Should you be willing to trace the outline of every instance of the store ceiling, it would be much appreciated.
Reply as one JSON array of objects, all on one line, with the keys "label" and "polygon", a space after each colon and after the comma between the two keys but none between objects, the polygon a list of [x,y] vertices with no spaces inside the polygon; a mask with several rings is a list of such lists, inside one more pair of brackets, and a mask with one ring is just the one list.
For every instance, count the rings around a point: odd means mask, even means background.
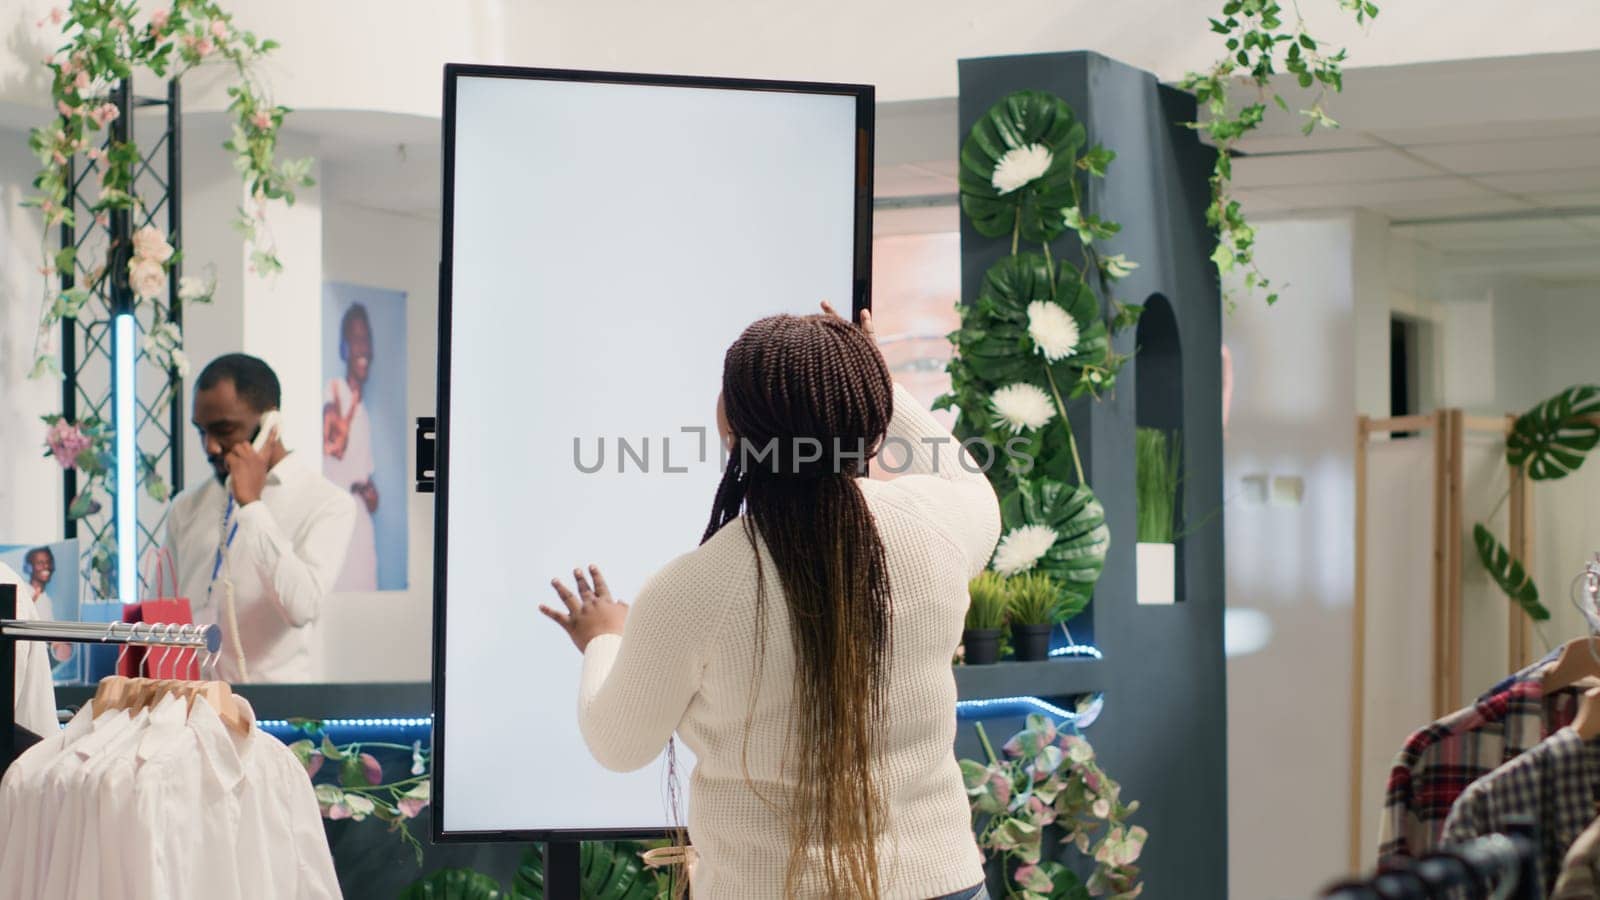
[{"label": "store ceiling", "polygon": [[[1344,93],[1326,100],[1343,127],[1304,138],[1290,117],[1277,117],[1247,142],[1235,167],[1237,195],[1260,218],[1363,209],[1390,219],[1400,233],[1436,251],[1444,268],[1561,280],[1600,279],[1600,95],[1589,90],[1593,72],[1600,71],[1600,52],[1350,70]],[[296,130],[316,139],[328,200],[436,219],[439,202],[437,121],[423,118],[307,112],[297,115]],[[959,140],[955,99],[879,104],[875,228],[879,235],[952,231],[958,226],[955,150]]]}]

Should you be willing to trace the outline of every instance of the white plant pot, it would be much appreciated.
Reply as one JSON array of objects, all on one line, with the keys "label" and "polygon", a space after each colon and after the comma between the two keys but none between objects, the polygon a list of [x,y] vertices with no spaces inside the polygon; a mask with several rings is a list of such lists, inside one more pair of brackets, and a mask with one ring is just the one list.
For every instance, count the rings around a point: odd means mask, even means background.
[{"label": "white plant pot", "polygon": [[1175,545],[1167,543],[1137,543],[1136,548],[1136,591],[1137,603],[1141,605],[1172,605],[1175,601]]}]

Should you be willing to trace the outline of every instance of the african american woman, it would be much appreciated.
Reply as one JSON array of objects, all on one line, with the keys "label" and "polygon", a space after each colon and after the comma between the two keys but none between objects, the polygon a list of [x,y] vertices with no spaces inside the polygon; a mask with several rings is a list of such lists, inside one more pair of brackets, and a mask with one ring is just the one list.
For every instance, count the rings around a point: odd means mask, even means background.
[{"label": "african american woman", "polygon": [[[631,606],[614,600],[598,567],[573,571],[574,587],[553,581],[561,608],[540,608],[567,631],[583,654],[578,717],[587,745],[601,765],[624,772],[653,762],[675,732],[694,753],[687,829],[695,860],[690,887],[695,898],[829,897],[978,900],[984,898],[982,860],[971,830],[968,802],[955,757],[956,689],[951,668],[968,603],[967,584],[989,561],[1001,527],[997,498],[979,466],[907,391],[893,384],[864,312],[858,328],[824,305],[824,315],[764,317],[747,328],[726,353],[717,407],[719,430],[730,453],[701,544],[648,579]],[[866,461],[890,444],[897,450],[896,479],[863,478]]]}]

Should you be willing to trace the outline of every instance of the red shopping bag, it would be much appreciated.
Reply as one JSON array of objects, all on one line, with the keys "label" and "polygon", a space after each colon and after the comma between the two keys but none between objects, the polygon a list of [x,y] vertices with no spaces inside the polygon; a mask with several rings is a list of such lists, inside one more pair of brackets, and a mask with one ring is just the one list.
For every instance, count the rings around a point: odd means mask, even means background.
[{"label": "red shopping bag", "polygon": [[[146,598],[139,603],[124,606],[123,622],[140,622],[154,626],[194,624],[189,599],[178,597],[177,572],[169,552],[162,548],[150,551],[156,562],[154,584],[157,597]],[[129,645],[126,654],[119,657],[118,674],[129,677],[143,677],[161,679],[200,680],[200,669],[197,651],[180,648],[148,648]],[[164,577],[165,572],[171,572],[171,594],[163,597]]]}]

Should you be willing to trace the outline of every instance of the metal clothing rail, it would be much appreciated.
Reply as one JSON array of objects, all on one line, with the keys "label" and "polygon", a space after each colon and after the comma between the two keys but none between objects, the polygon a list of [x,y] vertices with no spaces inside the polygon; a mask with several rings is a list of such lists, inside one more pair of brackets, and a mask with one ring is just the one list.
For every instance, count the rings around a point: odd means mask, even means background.
[{"label": "metal clothing rail", "polygon": [[17,641],[43,641],[77,643],[97,643],[152,647],[192,648],[214,654],[221,650],[222,636],[219,625],[168,625],[144,623],[93,623],[16,620],[17,586],[12,584],[0,585],[0,700],[6,712],[4,731],[0,735],[0,774],[7,769],[16,756],[15,706]]},{"label": "metal clothing rail", "polygon": [[[1326,889],[1321,896],[1327,900],[1417,900],[1439,896],[1463,897],[1472,900],[1492,897],[1507,900],[1541,900],[1545,896],[1537,866],[1538,847],[1530,828],[1518,828],[1513,834],[1492,834],[1433,854],[1385,872],[1371,879],[1340,882]],[[1460,889],[1448,894],[1440,893],[1445,888]]]}]

